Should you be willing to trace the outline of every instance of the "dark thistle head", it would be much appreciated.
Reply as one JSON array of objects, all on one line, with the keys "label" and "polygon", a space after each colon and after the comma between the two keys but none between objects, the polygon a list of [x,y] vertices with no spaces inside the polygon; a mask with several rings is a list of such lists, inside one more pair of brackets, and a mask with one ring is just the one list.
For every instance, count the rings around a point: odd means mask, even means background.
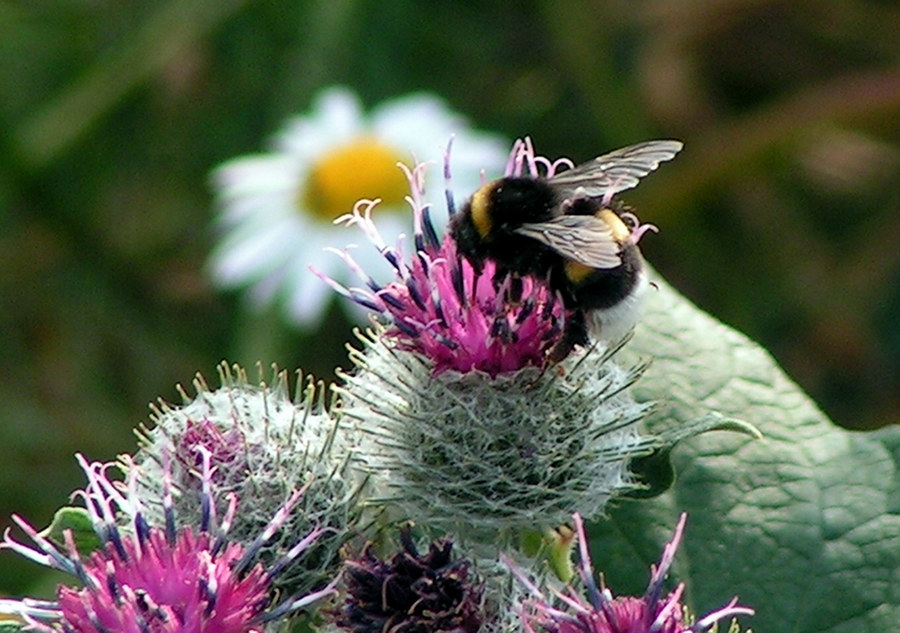
[{"label": "dark thistle head", "polygon": [[347,560],[345,564],[344,579],[346,597],[342,606],[334,613],[337,626],[353,633],[476,633],[481,627],[483,586],[473,578],[469,560],[452,558],[453,544],[444,538],[429,544],[427,553],[420,554],[413,541],[409,528],[401,532],[401,550],[388,560],[383,559],[375,554],[371,545],[366,547],[359,557]]}]

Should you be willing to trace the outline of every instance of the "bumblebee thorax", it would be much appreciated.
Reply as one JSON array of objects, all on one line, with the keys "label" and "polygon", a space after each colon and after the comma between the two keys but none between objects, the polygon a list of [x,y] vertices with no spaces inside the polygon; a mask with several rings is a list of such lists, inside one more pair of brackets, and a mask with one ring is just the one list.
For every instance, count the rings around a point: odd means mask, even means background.
[{"label": "bumblebee thorax", "polygon": [[553,217],[557,204],[556,194],[546,181],[540,179],[519,177],[508,177],[486,184],[474,193],[470,201],[471,219],[481,239],[492,239],[499,232],[507,231],[524,223],[545,221]]}]

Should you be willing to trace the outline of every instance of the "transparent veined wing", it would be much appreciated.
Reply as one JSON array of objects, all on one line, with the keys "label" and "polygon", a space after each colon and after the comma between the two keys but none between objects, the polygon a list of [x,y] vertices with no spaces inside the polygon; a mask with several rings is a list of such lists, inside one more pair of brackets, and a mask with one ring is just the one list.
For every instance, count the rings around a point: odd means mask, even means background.
[{"label": "transparent veined wing", "polygon": [[570,198],[580,195],[596,198],[609,197],[619,192],[635,187],[644,176],[657,169],[660,163],[670,160],[682,149],[684,143],[674,140],[653,140],[621,148],[553,176],[550,181],[563,199]]},{"label": "transparent veined wing", "polygon": [[621,265],[620,246],[614,241],[611,227],[604,221],[594,216],[582,215],[563,215],[545,222],[524,224],[517,228],[515,232],[541,242],[564,257],[594,268],[609,269]]}]

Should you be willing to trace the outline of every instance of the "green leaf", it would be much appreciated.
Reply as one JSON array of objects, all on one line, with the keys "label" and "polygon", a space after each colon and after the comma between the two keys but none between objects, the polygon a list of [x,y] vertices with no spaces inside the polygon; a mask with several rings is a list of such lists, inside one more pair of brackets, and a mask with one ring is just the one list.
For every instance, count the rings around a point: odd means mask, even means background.
[{"label": "green leaf", "polygon": [[[634,490],[624,493],[625,497],[635,499],[649,499],[663,493],[671,487],[675,479],[675,473],[671,460],[672,450],[682,441],[710,431],[729,431],[741,433],[754,439],[761,439],[763,436],[757,428],[748,422],[734,418],[727,418],[718,412],[709,412],[696,419],[676,425],[667,424],[665,429],[659,433],[666,443],[648,455],[634,459],[630,464],[629,470],[640,486]],[[654,420],[650,418],[649,422],[652,427]]]},{"label": "green leaf", "polygon": [[565,582],[570,582],[574,577],[576,572],[572,557],[572,553],[576,543],[575,533],[569,526],[564,525],[552,530],[548,530],[544,538],[547,544],[547,561],[550,569],[555,577]]},{"label": "green leaf", "polygon": [[41,534],[65,550],[64,530],[70,530],[77,550],[80,554],[85,555],[99,548],[101,542],[95,531],[90,517],[84,508],[74,507],[63,507],[56,512],[50,526]]},{"label": "green leaf", "polygon": [[668,492],[652,500],[626,501],[611,511],[610,519],[591,528],[595,568],[603,573],[614,594],[641,594],[646,586],[650,563],[658,560],[663,542],[670,537],[680,511],[689,512],[686,534],[673,571],[674,579],[686,582],[686,599],[699,617],[739,595],[740,603],[757,609],[755,618],[745,618],[742,624],[769,633],[900,631],[900,491],[897,465],[900,460],[900,435],[896,428],[868,434],[851,433],[834,426],[761,347],[702,312],[657,277],[658,290],[649,297],[647,315],[623,353],[625,359],[653,357],[653,363],[636,388],[638,398],[659,400],[651,424],[687,424],[707,410],[750,423],[764,434],[761,442],[736,433],[708,433],[683,441],[673,453],[676,481]]}]

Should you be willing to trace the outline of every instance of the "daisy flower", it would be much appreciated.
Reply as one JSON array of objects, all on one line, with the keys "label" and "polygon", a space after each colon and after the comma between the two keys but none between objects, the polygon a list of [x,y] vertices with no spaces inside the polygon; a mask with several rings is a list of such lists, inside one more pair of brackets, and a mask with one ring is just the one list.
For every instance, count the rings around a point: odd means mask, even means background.
[{"label": "daisy flower", "polygon": [[[384,234],[394,236],[410,231],[405,210],[406,181],[396,165],[414,158],[421,161],[438,160],[448,137],[455,135],[457,179],[469,191],[479,186],[481,169],[501,169],[505,156],[504,143],[494,136],[470,130],[464,118],[448,109],[440,99],[426,94],[409,95],[381,104],[366,115],[357,96],[346,88],[330,88],[317,96],[309,113],[290,120],[275,138],[271,152],[236,158],[218,167],[212,174],[218,209],[217,225],[221,238],[210,257],[210,274],[215,284],[224,288],[247,287],[249,301],[259,307],[279,301],[291,323],[315,327],[331,298],[326,288],[309,274],[309,263],[334,278],[345,279],[343,267],[324,252],[324,248],[343,244],[343,234],[332,220],[350,211],[359,198],[380,198],[379,223]],[[376,275],[380,264],[378,254],[360,248],[359,261]]]}]

